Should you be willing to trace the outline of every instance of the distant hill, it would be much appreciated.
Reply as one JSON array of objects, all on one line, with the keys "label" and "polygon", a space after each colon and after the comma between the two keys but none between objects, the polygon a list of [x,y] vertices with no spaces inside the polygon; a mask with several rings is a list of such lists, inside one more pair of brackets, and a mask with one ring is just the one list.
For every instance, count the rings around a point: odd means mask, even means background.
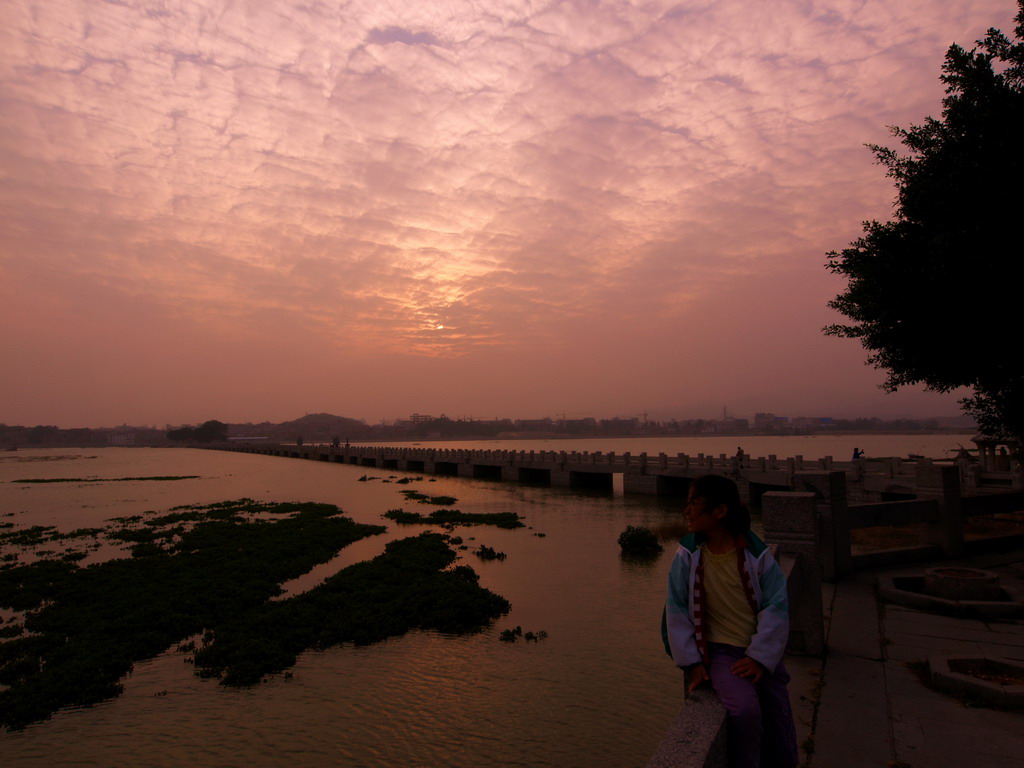
[{"label": "distant hill", "polygon": [[342,441],[365,437],[370,431],[370,427],[361,420],[324,413],[306,415],[295,420],[279,423],[264,422],[257,424],[229,424],[229,437],[265,437],[274,441],[292,442],[299,438],[306,442],[330,442],[337,438]]}]

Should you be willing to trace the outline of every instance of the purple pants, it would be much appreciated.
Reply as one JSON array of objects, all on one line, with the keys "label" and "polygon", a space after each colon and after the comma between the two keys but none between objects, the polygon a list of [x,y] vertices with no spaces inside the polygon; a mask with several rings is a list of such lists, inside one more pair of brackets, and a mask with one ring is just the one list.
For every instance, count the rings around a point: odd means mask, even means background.
[{"label": "purple pants", "polygon": [[765,673],[756,685],[749,679],[732,675],[731,666],[745,655],[745,648],[717,643],[709,643],[709,673],[713,687],[728,713],[728,747],[730,768],[794,768],[799,762],[793,716],[787,686],[790,678],[782,662],[771,674]]}]

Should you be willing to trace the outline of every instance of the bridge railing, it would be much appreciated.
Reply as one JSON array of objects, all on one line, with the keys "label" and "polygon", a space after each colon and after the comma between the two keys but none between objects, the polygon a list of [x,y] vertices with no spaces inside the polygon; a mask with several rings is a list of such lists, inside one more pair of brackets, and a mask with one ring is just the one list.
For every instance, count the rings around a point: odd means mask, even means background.
[{"label": "bridge railing", "polygon": [[[275,446],[261,443],[254,446],[265,450],[275,448],[307,453],[430,460],[476,463],[520,464],[524,463],[614,465],[665,470],[673,468],[689,469],[698,468],[710,471],[734,471],[748,470],[768,472],[842,469],[854,475],[912,476],[918,460],[897,458],[860,459],[855,461],[837,461],[831,456],[811,460],[801,455],[782,458],[775,455],[753,457],[746,454],[741,457],[725,454],[647,453],[584,451],[466,449],[353,445],[336,447],[326,444]],[[233,443],[233,447],[245,450],[245,443]]]}]

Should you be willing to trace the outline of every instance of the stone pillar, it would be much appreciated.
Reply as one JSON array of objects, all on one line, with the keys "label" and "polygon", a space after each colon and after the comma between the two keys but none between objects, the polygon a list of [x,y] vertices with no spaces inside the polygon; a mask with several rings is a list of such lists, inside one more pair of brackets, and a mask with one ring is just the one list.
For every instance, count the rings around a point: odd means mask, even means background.
[{"label": "stone pillar", "polygon": [[550,482],[552,487],[562,487],[567,488],[571,487],[571,472],[554,469],[550,470]]},{"label": "stone pillar", "polygon": [[834,582],[852,571],[852,560],[845,471],[797,472],[794,476],[794,491],[814,493],[816,500],[823,579]]},{"label": "stone pillar", "polygon": [[623,492],[627,494],[657,495],[657,475],[646,475],[633,472],[627,472],[623,474]]},{"label": "stone pillar", "polygon": [[787,650],[791,653],[819,655],[824,651],[824,629],[821,586],[822,580],[819,556],[819,529],[816,494],[808,492],[766,492],[762,497],[765,539],[777,546],[779,562],[788,573],[788,587],[790,603],[790,636]]},{"label": "stone pillar", "polygon": [[964,550],[964,518],[962,511],[959,467],[953,466],[943,466],[921,462],[915,468],[915,483],[918,498],[937,500],[939,508],[938,521],[929,525],[929,543],[939,546],[948,556],[960,556]]}]

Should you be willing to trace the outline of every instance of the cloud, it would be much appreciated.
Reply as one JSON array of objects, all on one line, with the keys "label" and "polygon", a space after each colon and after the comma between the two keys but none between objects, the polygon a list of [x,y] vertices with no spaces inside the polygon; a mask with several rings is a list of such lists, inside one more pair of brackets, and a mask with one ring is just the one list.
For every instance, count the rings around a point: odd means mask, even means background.
[{"label": "cloud", "polygon": [[[838,0],[592,3],[581,0],[420,3],[181,0],[166,3],[21,0],[5,6],[0,34],[0,271],[3,324],[26,338],[60,338],[58,326],[37,331],[24,313],[37,306],[108,337],[96,342],[117,349],[116,327],[203,328],[234,367],[248,367],[259,339],[285,358],[289,337],[323,351],[312,368],[326,378],[337,359],[360,360],[380,376],[433,357],[457,361],[467,380],[489,382],[497,411],[515,392],[495,372],[500,354],[577,383],[601,369],[606,353],[586,360],[596,338],[607,339],[615,354],[658,356],[682,334],[716,340],[689,346],[707,356],[759,357],[766,346],[798,368],[806,353],[840,343],[817,337],[824,304],[838,288],[823,271],[824,252],[855,238],[861,219],[888,216],[892,190],[862,144],[888,141],[885,125],[916,122],[939,111],[941,55],[952,40],[968,44],[992,25],[1009,28],[1006,2]],[[775,310],[761,301],[766,285],[790,295],[790,310],[772,317],[773,340],[748,334]],[[596,405],[627,400],[622,375],[608,375]],[[376,382],[365,381],[361,408],[382,409]],[[40,376],[62,371],[61,359],[32,356]],[[137,349],[138,367],[160,369],[159,350]],[[724,305],[738,322],[707,324],[709,308]],[[674,362],[653,367],[683,376],[689,341]],[[209,359],[209,347],[188,332],[196,359]],[[50,397],[34,400],[33,414],[56,406]],[[796,374],[779,372],[780,390]],[[172,345],[186,359],[190,345]]]}]

